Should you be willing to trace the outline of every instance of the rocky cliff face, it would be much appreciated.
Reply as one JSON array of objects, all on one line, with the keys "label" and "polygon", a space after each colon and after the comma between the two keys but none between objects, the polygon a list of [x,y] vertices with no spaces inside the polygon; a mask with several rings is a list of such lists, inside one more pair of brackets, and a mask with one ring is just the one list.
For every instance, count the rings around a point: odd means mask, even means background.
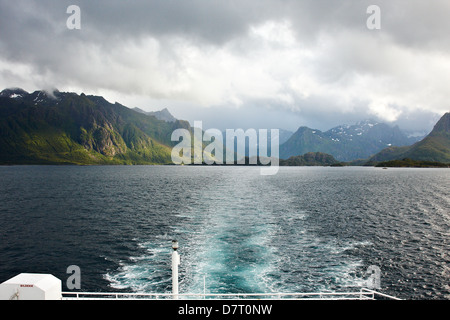
[{"label": "rocky cliff face", "polygon": [[178,128],[190,128],[189,122],[177,120],[170,122],[159,120],[154,117],[141,114],[117,103],[111,104],[102,97],[71,93],[38,91],[31,93],[16,88],[3,90],[0,95],[0,163],[74,163],[78,164],[113,163],[132,163],[136,164],[165,163],[171,163],[171,148],[174,144],[170,138],[173,131]]}]

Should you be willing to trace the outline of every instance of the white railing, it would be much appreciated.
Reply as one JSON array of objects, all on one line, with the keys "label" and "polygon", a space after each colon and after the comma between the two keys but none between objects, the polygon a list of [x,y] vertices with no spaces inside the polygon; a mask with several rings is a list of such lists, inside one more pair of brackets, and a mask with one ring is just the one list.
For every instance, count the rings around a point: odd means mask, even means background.
[{"label": "white railing", "polygon": [[[363,288],[357,292],[323,292],[301,293],[245,293],[215,294],[210,293],[198,294],[191,293],[187,294],[179,293],[175,295],[181,300],[214,299],[218,300],[237,299],[268,300],[279,299],[302,300],[368,300],[385,299],[400,300],[398,298],[369,289]],[[139,293],[97,292],[62,292],[63,300],[99,300],[122,299],[173,299],[175,294],[171,293]]]}]

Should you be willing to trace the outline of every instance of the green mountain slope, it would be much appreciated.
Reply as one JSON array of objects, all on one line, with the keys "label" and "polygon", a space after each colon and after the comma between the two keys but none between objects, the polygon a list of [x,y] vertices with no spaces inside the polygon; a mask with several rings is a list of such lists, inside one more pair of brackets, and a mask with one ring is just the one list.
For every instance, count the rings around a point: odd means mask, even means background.
[{"label": "green mountain slope", "polygon": [[172,142],[170,138],[173,131],[178,128],[191,129],[188,122],[178,120],[171,122],[159,120],[155,117],[136,112],[118,103],[112,104],[101,97],[82,94],[55,92],[50,93],[42,91],[28,93],[20,89],[7,89],[0,92],[0,163],[5,164],[162,164],[171,163],[171,148],[177,142]]},{"label": "green mountain slope", "polygon": [[368,160],[371,162],[378,162],[404,159],[406,158],[421,161],[431,161],[445,163],[450,163],[450,113],[445,113],[436,124],[430,134],[420,141],[408,147],[398,148],[388,148],[383,150]]}]

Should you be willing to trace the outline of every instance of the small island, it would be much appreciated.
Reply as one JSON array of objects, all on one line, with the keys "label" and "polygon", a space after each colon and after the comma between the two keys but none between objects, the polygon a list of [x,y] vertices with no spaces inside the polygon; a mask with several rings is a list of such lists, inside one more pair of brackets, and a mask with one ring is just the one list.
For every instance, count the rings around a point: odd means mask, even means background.
[{"label": "small island", "polygon": [[444,163],[432,161],[425,161],[415,160],[407,158],[405,158],[401,160],[393,160],[382,162],[379,163],[374,166],[379,167],[405,167],[426,168],[450,168],[450,164],[448,163]]},{"label": "small island", "polygon": [[293,156],[285,160],[280,159],[280,166],[336,166],[342,164],[331,155],[326,153],[318,152],[309,152],[303,155]]}]

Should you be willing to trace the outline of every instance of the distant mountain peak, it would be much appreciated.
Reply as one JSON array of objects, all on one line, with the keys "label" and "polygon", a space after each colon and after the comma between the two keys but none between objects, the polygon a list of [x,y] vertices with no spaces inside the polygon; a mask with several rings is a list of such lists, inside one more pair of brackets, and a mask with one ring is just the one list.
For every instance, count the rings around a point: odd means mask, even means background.
[{"label": "distant mountain peak", "polygon": [[363,120],[356,123],[356,125],[377,125],[378,123],[378,122],[372,119],[365,119],[367,120]]},{"label": "distant mountain peak", "polygon": [[26,91],[21,88],[7,88],[0,92],[0,97],[15,99],[22,98],[20,99],[25,99],[33,101],[35,105],[43,102],[47,102],[50,100],[58,100],[61,94],[58,89],[37,90],[31,93]]},{"label": "distant mountain peak", "polygon": [[434,135],[440,133],[450,133],[450,112],[448,112],[444,114],[436,124],[433,129],[430,135]]},{"label": "distant mountain peak", "polygon": [[28,94],[28,98],[32,100],[36,106],[36,104],[38,104],[51,101],[58,100],[60,94],[58,90],[52,90],[54,91],[46,90],[37,90],[30,94]]},{"label": "distant mountain peak", "polygon": [[24,90],[20,88],[7,88],[0,92],[0,97],[16,98],[21,97],[30,94]]},{"label": "distant mountain peak", "polygon": [[145,111],[141,109],[136,107],[137,108],[133,108],[133,110],[147,115],[154,116],[159,120],[162,120],[168,122],[174,122],[178,120],[171,114],[167,108],[163,108],[162,110],[158,111]]},{"label": "distant mountain peak", "polygon": [[370,158],[370,162],[377,162],[395,160],[399,160],[407,158],[418,161],[430,161],[446,163],[450,163],[450,113],[447,113],[443,115],[434,127],[431,133],[418,142],[408,147],[394,148],[387,148],[382,150]]}]

